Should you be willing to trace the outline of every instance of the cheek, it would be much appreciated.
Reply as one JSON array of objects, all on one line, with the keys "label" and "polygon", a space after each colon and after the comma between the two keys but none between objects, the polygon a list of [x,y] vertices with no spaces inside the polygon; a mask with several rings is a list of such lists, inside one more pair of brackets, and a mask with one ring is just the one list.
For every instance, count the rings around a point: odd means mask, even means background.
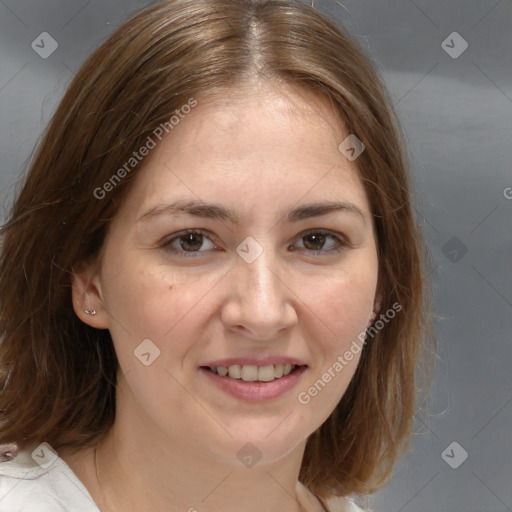
[{"label": "cheek", "polygon": [[[113,316],[128,329],[129,325],[133,328],[137,326],[151,330],[153,335],[161,334],[170,328],[173,318],[183,313],[186,306],[181,288],[171,274],[157,267],[144,266],[128,260],[106,269],[105,276],[106,287],[104,296]],[[142,335],[148,335],[149,333],[138,332]]]},{"label": "cheek", "polygon": [[344,394],[356,370],[364,347],[365,333],[374,302],[378,270],[376,258],[371,252],[361,257],[355,258],[336,274],[318,281],[313,289],[309,290],[307,306],[317,315],[319,321],[315,321],[316,327],[320,326],[321,331],[315,328],[309,333],[316,342],[311,346],[315,352],[314,357],[318,364],[313,368],[310,377],[301,389],[302,394],[298,397],[301,404],[311,403],[321,418],[326,418]]},{"label": "cheek", "polygon": [[200,280],[196,275],[185,283],[178,272],[170,272],[165,267],[144,265],[142,263],[126,261],[105,269],[105,283],[109,284],[105,291],[104,298],[112,320],[109,326],[121,365],[126,373],[139,363],[134,358],[134,352],[143,340],[150,339],[161,352],[155,364],[168,367],[173,367],[189,348],[187,339],[193,339],[196,333],[189,332],[200,328],[199,324],[204,321],[200,302],[207,300],[205,296],[220,277],[213,274],[201,276]]},{"label": "cheek", "polygon": [[302,294],[305,298],[304,302],[318,318],[326,335],[323,339],[325,351],[343,347],[367,327],[368,318],[372,311],[374,303],[377,280],[377,266],[375,262],[375,265],[355,266],[346,270],[342,270],[317,281],[313,288],[303,289]]},{"label": "cheek", "polygon": [[332,285],[331,292],[324,305],[324,309],[332,332],[336,338],[338,343],[345,342],[350,338],[357,335],[361,330],[366,328],[367,324],[368,318],[373,308],[375,289],[374,283],[367,280],[350,279],[337,281]]},{"label": "cheek", "polygon": [[[173,378],[174,371],[180,364],[190,346],[189,340],[194,339],[190,332],[190,325],[194,325],[197,314],[195,307],[205,293],[209,280],[205,279],[185,286],[173,279],[173,275],[157,267],[144,267],[133,264],[120,263],[105,270],[105,282],[109,283],[105,291],[106,306],[109,310],[111,321],[109,326],[121,370],[127,385],[142,407],[157,410],[162,404],[162,400],[179,400],[183,393],[180,387]],[[163,389],[169,390],[164,395],[154,392]],[[167,406],[173,405],[168,401]]]}]

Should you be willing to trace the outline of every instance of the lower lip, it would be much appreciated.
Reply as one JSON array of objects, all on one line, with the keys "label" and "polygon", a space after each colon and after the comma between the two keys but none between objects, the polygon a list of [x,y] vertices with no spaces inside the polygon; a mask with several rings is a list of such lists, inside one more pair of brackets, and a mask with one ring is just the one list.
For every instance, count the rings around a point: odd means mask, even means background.
[{"label": "lower lip", "polygon": [[274,399],[281,396],[293,388],[306,370],[308,366],[302,366],[286,376],[267,382],[254,381],[250,382],[219,375],[205,368],[199,368],[199,370],[222,390],[236,398],[251,402],[259,402]]}]

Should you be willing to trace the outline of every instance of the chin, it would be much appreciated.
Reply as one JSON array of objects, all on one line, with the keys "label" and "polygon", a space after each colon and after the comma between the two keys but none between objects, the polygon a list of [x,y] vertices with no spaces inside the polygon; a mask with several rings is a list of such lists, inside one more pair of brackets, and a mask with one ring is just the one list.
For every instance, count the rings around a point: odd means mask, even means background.
[{"label": "chin", "polygon": [[[249,424],[246,419],[239,423],[233,422],[227,431],[234,437],[228,438],[224,435],[215,442],[215,447],[222,447],[218,456],[228,462],[237,465],[242,464],[247,465],[249,460],[252,464],[271,464],[280,460],[287,456],[302,443],[306,443],[309,434],[313,431],[314,427],[309,431],[304,431],[304,425],[299,426],[292,423],[293,413],[288,416],[282,415],[273,419],[268,418],[263,421],[252,420]],[[289,419],[291,424],[286,425]]]}]

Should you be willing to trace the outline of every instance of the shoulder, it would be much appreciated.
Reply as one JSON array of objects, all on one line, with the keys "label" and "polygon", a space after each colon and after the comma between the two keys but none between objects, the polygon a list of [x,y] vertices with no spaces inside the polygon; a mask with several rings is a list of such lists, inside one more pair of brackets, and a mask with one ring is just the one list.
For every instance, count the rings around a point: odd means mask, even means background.
[{"label": "shoulder", "polygon": [[[16,458],[10,461],[0,462],[0,511],[17,512],[99,512],[88,492],[71,470],[55,453],[41,445],[20,451]],[[41,456],[41,463],[32,456],[36,447],[39,451],[35,453]]]},{"label": "shoulder", "polygon": [[332,498],[325,501],[327,507],[329,512],[375,512],[366,508],[362,508],[355,503],[352,498],[348,497],[340,497],[338,498]]},{"label": "shoulder", "polygon": [[22,451],[14,460],[0,463],[0,510],[5,510],[11,512],[24,512],[30,510],[37,512],[49,511],[64,512],[52,488],[51,481],[51,470],[49,466],[45,468],[36,463],[31,457],[30,453]]},{"label": "shoulder", "polygon": [[347,503],[348,501],[347,512],[373,512],[368,509],[364,509],[360,507],[353,501],[349,499],[348,498]]}]

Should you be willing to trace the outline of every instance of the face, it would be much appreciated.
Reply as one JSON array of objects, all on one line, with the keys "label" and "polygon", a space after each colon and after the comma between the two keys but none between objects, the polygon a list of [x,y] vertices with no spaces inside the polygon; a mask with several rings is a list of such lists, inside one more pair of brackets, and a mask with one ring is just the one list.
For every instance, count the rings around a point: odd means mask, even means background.
[{"label": "face", "polygon": [[[79,304],[78,280],[74,284],[75,311],[88,324],[110,330],[120,365],[117,401],[122,420],[140,428],[167,436],[200,455],[239,464],[236,453],[248,441],[257,446],[266,462],[279,460],[299,445],[326,420],[344,394],[360,359],[361,334],[367,326],[374,306],[377,281],[378,260],[370,206],[354,163],[346,159],[337,147],[348,135],[326,102],[306,92],[271,88],[230,97],[229,102],[200,101],[151,152],[107,234],[97,271],[92,272],[84,303]],[[97,309],[96,316],[83,315],[83,309]]]}]

